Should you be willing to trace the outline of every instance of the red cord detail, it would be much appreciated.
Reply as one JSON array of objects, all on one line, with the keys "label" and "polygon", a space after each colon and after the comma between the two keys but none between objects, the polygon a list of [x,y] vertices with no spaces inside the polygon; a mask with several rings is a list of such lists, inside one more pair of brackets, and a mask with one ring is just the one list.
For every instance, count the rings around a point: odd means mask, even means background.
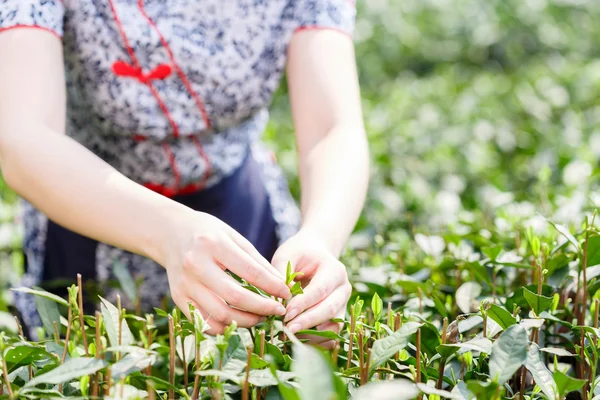
[{"label": "red cord detail", "polygon": [[0,33],[12,30],[19,29],[37,29],[45,31],[51,33],[55,36],[60,40],[62,40],[62,36],[60,35],[55,31],[49,28],[44,27],[36,25],[31,25],[17,24],[19,25],[9,26],[11,27],[0,28]]},{"label": "red cord detail", "polygon": [[194,100],[203,118],[206,125],[206,129],[209,129],[211,125],[206,111],[204,105],[196,91],[193,88],[189,80],[176,61],[173,53],[168,43],[152,19],[148,15],[144,7],[144,0],[138,0],[138,6],[142,14],[147,21],[156,31],[164,48],[167,50],[170,60],[180,79]]},{"label": "red cord detail", "polygon": [[134,66],[123,61],[119,60],[113,64],[112,70],[115,75],[120,76],[129,77],[137,79],[143,83],[147,83],[151,81],[156,79],[161,80],[166,78],[172,73],[172,69],[170,65],[166,64],[159,64],[155,69],[145,75],[141,69]]},{"label": "red cord detail", "polygon": [[[117,64],[116,69],[124,73],[133,73],[135,77],[142,76],[148,77],[155,73],[156,69],[145,76],[142,72],[142,68],[135,54],[134,50],[130,44],[124,31],[123,26],[114,6],[114,0],[109,0],[110,5],[116,24],[133,65],[129,65],[121,61],[117,61],[113,66],[113,70],[115,73],[115,64]],[[172,117],[169,111],[157,90],[153,86],[149,78],[142,82],[147,85],[158,104],[171,126],[175,137],[179,137],[179,130],[178,126]],[[158,76],[165,73],[166,69],[164,64],[162,64],[157,67],[159,70]],[[155,79],[159,79],[157,76]]]},{"label": "red cord detail", "polygon": [[198,152],[205,163],[206,167],[206,169],[199,185],[202,189],[204,187],[212,171],[212,167],[209,159],[201,144],[196,136],[193,136],[192,139],[195,145]]},{"label": "red cord detail", "polygon": [[174,191],[177,192],[181,182],[181,175],[176,163],[175,157],[168,143],[164,142],[163,143],[163,149],[164,149],[167,156],[175,177],[175,180]]}]

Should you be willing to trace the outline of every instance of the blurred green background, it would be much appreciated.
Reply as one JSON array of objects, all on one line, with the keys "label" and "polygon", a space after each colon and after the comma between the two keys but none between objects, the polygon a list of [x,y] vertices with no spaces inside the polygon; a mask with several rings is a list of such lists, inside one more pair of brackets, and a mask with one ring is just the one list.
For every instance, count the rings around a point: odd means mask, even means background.
[{"label": "blurred green background", "polygon": [[[357,248],[369,243],[377,233],[379,240],[395,240],[417,230],[429,232],[459,231],[462,224],[481,216],[490,220],[499,229],[509,229],[516,223],[543,229],[542,215],[566,224],[580,223],[582,210],[600,204],[600,196],[596,195],[600,136],[600,0],[369,0],[360,2],[355,38],[364,109],[373,160],[372,179],[368,202],[349,248]],[[17,284],[22,268],[22,256],[19,250],[21,230],[15,205],[16,197],[0,180],[0,288]],[[273,104],[272,120],[265,137],[289,175],[295,196],[299,194],[293,133],[287,98],[283,86]],[[4,309],[8,300],[7,291],[1,290],[0,309]]]}]

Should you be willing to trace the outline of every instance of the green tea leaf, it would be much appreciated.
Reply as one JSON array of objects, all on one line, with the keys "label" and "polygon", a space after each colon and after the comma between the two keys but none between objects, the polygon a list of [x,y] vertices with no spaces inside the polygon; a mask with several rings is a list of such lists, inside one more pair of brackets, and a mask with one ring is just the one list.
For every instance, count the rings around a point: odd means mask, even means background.
[{"label": "green tea leaf", "polygon": [[472,311],[474,302],[481,293],[482,289],[481,285],[475,282],[465,282],[457,289],[455,297],[456,299],[456,304],[463,313],[469,313]]},{"label": "green tea leaf", "polygon": [[32,387],[41,384],[57,384],[80,378],[81,376],[91,374],[96,372],[103,368],[107,365],[106,361],[100,359],[85,357],[78,357],[76,358],[71,358],[63,364],[48,372],[38,376],[26,383],[25,387]]},{"label": "green tea leaf", "polygon": [[557,388],[552,375],[540,357],[540,351],[538,346],[536,343],[532,343],[529,347],[525,364],[525,366],[532,376],[537,385],[538,385],[544,394],[550,399],[555,399],[556,397]]},{"label": "green tea leaf", "polygon": [[517,323],[516,318],[512,316],[512,314],[504,308],[493,303],[487,311],[487,316],[492,319],[505,330],[509,327]]},{"label": "green tea leaf", "polygon": [[557,390],[561,399],[567,394],[571,392],[576,391],[580,389],[584,386],[587,381],[580,379],[576,379],[569,376],[558,370],[554,372],[553,378],[556,385]]},{"label": "green tea leaf", "polygon": [[23,345],[18,345],[6,351],[4,357],[8,365],[9,371],[11,371],[21,366],[30,365],[37,361],[48,360],[55,360],[51,354],[44,349],[28,344],[21,344]]},{"label": "green tea leaf", "polygon": [[326,338],[332,340],[340,340],[345,341],[345,339],[334,331],[320,330],[312,329],[308,329],[306,330],[302,330],[297,332],[296,335],[308,335],[321,337]]},{"label": "green tea leaf", "polygon": [[398,352],[407,346],[410,338],[423,324],[411,321],[403,324],[400,329],[391,335],[381,339],[376,340],[373,344],[371,355],[371,364],[369,368],[371,372],[376,368],[387,361]]},{"label": "green tea leaf", "polygon": [[519,325],[512,325],[500,335],[493,345],[489,363],[490,376],[497,384],[502,384],[508,380],[526,360],[527,356],[528,337],[525,329]]},{"label": "green tea leaf", "polygon": [[458,400],[462,400],[462,396],[443,390],[433,387],[423,383],[417,383],[417,386],[420,391],[430,396],[433,395],[443,398]]},{"label": "green tea leaf", "polygon": [[321,352],[314,347],[300,344],[293,344],[294,360],[292,367],[292,371],[297,375],[300,386],[298,390],[302,400],[329,399],[336,395],[331,368]]},{"label": "green tea leaf", "polygon": [[290,289],[292,296],[297,296],[295,295],[303,294],[303,289],[301,283],[302,282],[295,282],[293,286]]},{"label": "green tea leaf", "polygon": [[123,291],[123,292],[132,303],[135,303],[137,299],[137,291],[136,284],[128,268],[123,263],[116,262],[113,266],[112,270],[118,281]]},{"label": "green tea leaf", "polygon": [[34,301],[35,301],[37,310],[42,322],[44,329],[49,337],[54,336],[55,332],[55,328],[54,323],[58,324],[58,328],[60,329],[60,314],[57,303],[55,301],[51,300],[44,296],[35,296]]},{"label": "green tea leaf", "polygon": [[372,310],[373,312],[375,321],[377,321],[380,319],[383,309],[383,303],[381,299],[377,293],[375,293],[372,298],[371,305]]},{"label": "green tea leaf", "polygon": [[28,288],[20,287],[22,288],[16,288],[10,289],[14,291],[20,292],[42,297],[53,301],[59,304],[63,305],[67,307],[69,306],[68,301],[56,295],[40,289],[36,289],[36,290]]},{"label": "green tea leaf", "polygon": [[353,399],[356,400],[411,400],[416,398],[420,392],[416,385],[412,382],[406,379],[395,379],[395,380],[383,382],[373,382],[359,388],[354,394]]},{"label": "green tea leaf", "polygon": [[134,372],[139,371],[151,365],[156,361],[156,357],[148,355],[141,353],[130,353],[117,362],[110,367],[113,380],[114,379],[118,379],[121,377],[126,376]]},{"label": "green tea leaf", "polygon": [[498,383],[494,381],[483,381],[471,380],[466,383],[467,390],[471,392],[475,397],[477,399],[494,399],[498,390]]},{"label": "green tea leaf", "polygon": [[562,225],[553,223],[552,221],[549,221],[552,226],[572,244],[573,244],[575,248],[579,250],[579,245],[577,240],[570,232],[568,228]]},{"label": "green tea leaf", "polygon": [[589,236],[588,242],[587,261],[587,265],[591,267],[600,264],[600,235]]},{"label": "green tea leaf", "polygon": [[537,315],[546,310],[549,309],[553,302],[553,297],[547,297],[542,295],[538,295],[534,293],[526,288],[523,288],[523,295],[529,305]]},{"label": "green tea leaf", "polygon": [[121,323],[121,339],[119,343],[119,312],[117,308],[105,299],[99,296],[101,301],[101,309],[105,327],[108,335],[111,346],[115,347],[118,346],[128,346],[134,343],[133,335],[125,319]]}]

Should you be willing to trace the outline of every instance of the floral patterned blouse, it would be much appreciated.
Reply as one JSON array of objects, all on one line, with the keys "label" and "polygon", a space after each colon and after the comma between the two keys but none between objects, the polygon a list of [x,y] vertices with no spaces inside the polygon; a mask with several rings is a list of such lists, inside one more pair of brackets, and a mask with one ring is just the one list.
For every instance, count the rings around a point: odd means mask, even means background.
[{"label": "floral patterned blouse", "polygon": [[[67,87],[67,135],[75,139],[129,178],[167,196],[194,192],[216,184],[239,166],[250,153],[261,166],[280,241],[295,233],[299,223],[299,212],[289,192],[284,176],[271,155],[259,142],[268,120],[268,107],[281,78],[286,60],[286,49],[294,32],[307,29],[334,29],[352,36],[356,7],[351,0],[0,0],[0,32],[20,28],[36,28],[51,32],[63,42]],[[146,279],[141,289],[142,297],[169,290],[162,269],[151,261],[106,245],[97,248],[98,279],[107,279],[112,265],[119,261],[158,279]],[[42,274],[47,218],[29,204],[24,203],[25,244],[28,268],[23,284],[29,286],[39,284]],[[18,295],[16,301],[27,325],[35,325],[36,317],[30,297]]]}]

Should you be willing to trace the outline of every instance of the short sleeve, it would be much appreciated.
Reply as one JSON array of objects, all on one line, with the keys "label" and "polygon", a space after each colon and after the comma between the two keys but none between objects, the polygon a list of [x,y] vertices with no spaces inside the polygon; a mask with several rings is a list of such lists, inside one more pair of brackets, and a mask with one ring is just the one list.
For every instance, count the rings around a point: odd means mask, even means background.
[{"label": "short sleeve", "polygon": [[354,0],[292,0],[295,4],[295,13],[297,26],[296,30],[313,29],[332,29],[337,30],[352,36],[354,31],[356,15],[356,6]]},{"label": "short sleeve", "polygon": [[0,32],[17,28],[37,28],[49,31],[53,33],[59,37],[63,37],[63,30],[64,8],[63,0],[0,0]]}]

